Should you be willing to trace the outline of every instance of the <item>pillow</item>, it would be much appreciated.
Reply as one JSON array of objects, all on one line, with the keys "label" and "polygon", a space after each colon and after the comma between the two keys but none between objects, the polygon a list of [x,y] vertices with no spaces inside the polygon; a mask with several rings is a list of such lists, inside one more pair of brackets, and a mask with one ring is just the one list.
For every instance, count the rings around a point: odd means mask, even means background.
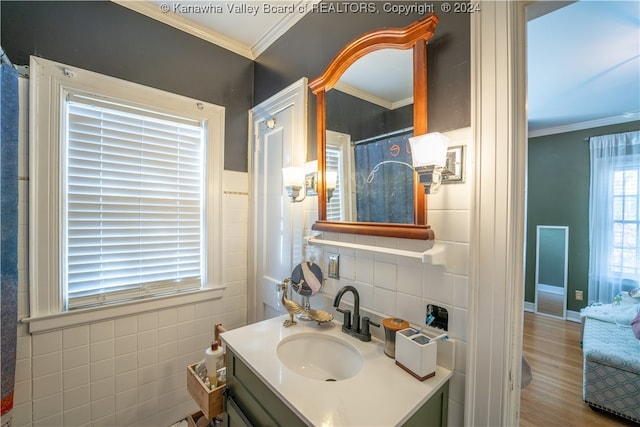
[{"label": "pillow", "polygon": [[632,330],[636,338],[640,340],[640,311],[635,318],[631,321],[631,324]]}]

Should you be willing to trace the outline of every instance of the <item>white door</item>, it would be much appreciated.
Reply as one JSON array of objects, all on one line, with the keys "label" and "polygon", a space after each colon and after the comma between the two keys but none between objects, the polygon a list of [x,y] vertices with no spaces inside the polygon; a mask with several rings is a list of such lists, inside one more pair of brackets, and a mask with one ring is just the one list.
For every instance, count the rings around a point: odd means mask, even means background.
[{"label": "white door", "polygon": [[289,277],[294,266],[302,260],[302,239],[304,230],[303,217],[303,204],[290,202],[283,187],[282,176],[282,168],[289,166],[303,166],[306,159],[306,143],[307,79],[302,79],[251,110],[251,117],[253,133],[250,162],[251,178],[251,203],[250,264],[248,316],[250,322],[263,320],[284,313],[279,304],[276,288],[285,278]]}]

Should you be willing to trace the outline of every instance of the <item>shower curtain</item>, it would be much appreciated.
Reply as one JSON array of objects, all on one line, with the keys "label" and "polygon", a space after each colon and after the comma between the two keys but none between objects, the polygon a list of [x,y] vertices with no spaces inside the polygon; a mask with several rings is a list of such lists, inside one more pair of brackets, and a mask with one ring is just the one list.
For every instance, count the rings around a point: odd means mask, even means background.
[{"label": "shower curtain", "polygon": [[411,224],[414,220],[413,189],[414,173],[408,139],[413,133],[410,132],[403,134],[355,145],[354,153],[357,185],[357,222],[375,222]]},{"label": "shower curtain", "polygon": [[0,278],[0,333],[1,355],[0,365],[1,385],[1,409],[0,418],[2,427],[11,426],[15,372],[16,344],[17,340],[18,254],[17,243],[18,223],[18,71],[9,64],[0,64]]}]

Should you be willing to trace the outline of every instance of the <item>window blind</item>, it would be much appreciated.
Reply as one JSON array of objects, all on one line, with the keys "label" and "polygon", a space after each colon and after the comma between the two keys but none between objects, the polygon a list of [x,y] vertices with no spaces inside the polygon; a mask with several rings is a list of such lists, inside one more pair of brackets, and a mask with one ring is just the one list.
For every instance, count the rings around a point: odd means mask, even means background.
[{"label": "window blind", "polygon": [[63,281],[68,309],[177,292],[201,287],[203,252],[201,242],[203,223],[203,169],[205,125],[195,121],[82,95],[69,95],[65,103],[66,124],[63,154],[64,173],[63,216]]},{"label": "window blind", "polygon": [[330,221],[339,221],[344,219],[342,207],[343,202],[342,199],[342,173],[341,166],[342,162],[341,155],[341,151],[327,146],[326,151],[326,171],[337,171],[337,177],[336,187],[332,195],[331,199],[326,202],[326,219]]}]

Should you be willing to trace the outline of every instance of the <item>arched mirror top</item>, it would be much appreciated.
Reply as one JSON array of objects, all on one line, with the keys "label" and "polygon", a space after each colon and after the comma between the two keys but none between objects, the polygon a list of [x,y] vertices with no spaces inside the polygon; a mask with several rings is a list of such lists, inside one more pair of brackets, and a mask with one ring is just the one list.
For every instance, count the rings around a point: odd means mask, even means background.
[{"label": "arched mirror top", "polygon": [[437,16],[432,14],[403,28],[383,28],[365,33],[348,44],[338,53],[320,76],[309,83],[309,87],[314,94],[331,89],[350,66],[363,56],[371,52],[387,48],[396,49],[410,49],[420,40],[427,41],[433,37],[438,20]]},{"label": "arched mirror top", "polygon": [[418,183],[417,174],[413,173],[413,188],[409,177],[409,207],[413,202],[412,213],[409,217],[409,223],[379,222],[349,218],[345,220],[327,220],[328,201],[326,180],[327,162],[326,152],[327,146],[327,129],[326,92],[336,87],[343,74],[357,61],[369,53],[386,49],[413,50],[413,134],[418,135],[427,133],[427,92],[426,43],[433,37],[438,19],[433,13],[402,28],[383,28],[365,33],[347,44],[334,58],[321,75],[309,83],[309,87],[317,98],[317,119],[318,179],[317,183],[318,203],[318,220],[312,228],[319,231],[323,231],[430,240],[434,240],[434,233],[427,224],[426,215],[426,199],[423,187]]}]

